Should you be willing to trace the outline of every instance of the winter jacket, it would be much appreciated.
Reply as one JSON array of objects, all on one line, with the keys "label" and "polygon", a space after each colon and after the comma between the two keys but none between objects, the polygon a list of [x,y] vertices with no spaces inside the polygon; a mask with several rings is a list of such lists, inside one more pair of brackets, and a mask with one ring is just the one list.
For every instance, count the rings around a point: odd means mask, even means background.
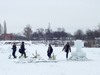
[{"label": "winter jacket", "polygon": [[20,49],[19,50],[20,53],[24,53],[25,52],[25,48],[24,44],[22,44]]},{"label": "winter jacket", "polygon": [[69,44],[66,44],[63,49],[64,51],[68,53],[70,51],[71,53],[71,49]]},{"label": "winter jacket", "polygon": [[13,51],[16,51],[16,45],[13,45],[12,48]]},{"label": "winter jacket", "polygon": [[47,53],[50,54],[53,52],[53,48],[50,46],[49,45]]}]

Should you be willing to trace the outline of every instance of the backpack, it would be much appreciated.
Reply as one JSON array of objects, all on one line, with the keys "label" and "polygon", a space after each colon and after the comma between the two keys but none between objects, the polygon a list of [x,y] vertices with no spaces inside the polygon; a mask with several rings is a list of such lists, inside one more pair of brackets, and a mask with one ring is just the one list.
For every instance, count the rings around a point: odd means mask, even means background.
[{"label": "backpack", "polygon": [[18,50],[20,51],[18,52],[23,53],[21,49]]}]

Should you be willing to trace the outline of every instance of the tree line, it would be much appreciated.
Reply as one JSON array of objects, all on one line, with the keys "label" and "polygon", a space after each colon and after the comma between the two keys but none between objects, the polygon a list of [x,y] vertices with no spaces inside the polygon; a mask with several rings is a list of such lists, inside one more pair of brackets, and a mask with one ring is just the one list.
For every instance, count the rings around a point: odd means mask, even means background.
[{"label": "tree line", "polygon": [[53,31],[52,29],[48,28],[47,29],[39,28],[34,32],[32,31],[32,27],[30,25],[26,25],[26,26],[23,31],[23,37],[22,35],[14,34],[13,33],[14,37],[15,40],[21,39],[28,40],[55,40],[53,39],[58,40],[65,40],[67,36],[68,37],[72,37],[73,36],[69,33],[65,32],[65,29],[63,28],[58,28],[57,31]]},{"label": "tree line", "polygon": [[84,32],[80,29],[75,32],[73,36],[75,37],[75,39],[88,40],[95,40],[95,38],[99,38],[100,36],[100,24],[98,25],[97,25],[96,29],[90,30],[92,29],[87,29],[86,32]]},{"label": "tree line", "polygon": [[14,34],[14,38],[15,40],[19,39],[32,40],[54,40],[52,39],[61,40],[65,40],[67,37],[72,38],[76,40],[76,39],[85,40],[94,40],[95,38],[99,38],[100,36],[100,25],[97,26],[97,29],[91,30],[92,29],[87,29],[84,33],[82,29],[79,29],[76,31],[75,32],[73,35],[70,33],[66,32],[64,28],[57,28],[56,32],[55,30],[54,32],[53,30],[49,28],[47,29],[39,28],[34,32],[32,31],[32,27],[30,25],[26,25],[26,26],[23,31],[23,35]]},{"label": "tree line", "polygon": [[82,29],[79,29],[75,31],[73,35],[70,33],[66,32],[64,28],[57,28],[56,32],[55,30],[54,32],[50,27],[46,29],[40,28],[38,28],[34,33],[31,26],[32,25],[27,24],[29,25],[25,25],[27,26],[23,29],[23,33],[22,34],[18,34],[12,33],[14,37],[14,40],[66,40],[67,37],[67,39],[71,39],[71,38],[75,40],[77,39],[84,40],[94,40],[95,38],[99,38],[100,36],[100,24],[96,26],[98,27],[97,28],[92,30],[91,29],[87,29],[84,33]]}]

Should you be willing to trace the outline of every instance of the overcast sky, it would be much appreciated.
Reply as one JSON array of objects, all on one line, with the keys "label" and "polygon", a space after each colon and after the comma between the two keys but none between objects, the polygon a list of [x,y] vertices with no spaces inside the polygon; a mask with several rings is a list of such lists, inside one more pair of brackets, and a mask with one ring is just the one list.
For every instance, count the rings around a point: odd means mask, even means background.
[{"label": "overcast sky", "polygon": [[100,22],[100,0],[0,0],[0,22],[3,26],[3,21],[6,20],[7,26],[8,30],[7,28],[8,33],[15,33],[22,32],[24,27],[28,24],[29,24],[33,27],[32,28],[34,32],[37,28],[47,28],[49,22],[51,23],[51,27],[54,31],[55,30],[60,27],[63,28],[65,28],[66,32],[74,33],[77,29],[81,29],[85,30],[89,28],[90,29],[94,29],[96,25],[98,25]]}]

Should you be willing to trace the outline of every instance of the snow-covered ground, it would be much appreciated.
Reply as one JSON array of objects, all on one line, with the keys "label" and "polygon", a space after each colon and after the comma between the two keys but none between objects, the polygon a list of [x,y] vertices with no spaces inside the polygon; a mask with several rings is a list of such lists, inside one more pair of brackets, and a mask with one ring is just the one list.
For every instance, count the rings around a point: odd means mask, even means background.
[{"label": "snow-covered ground", "polygon": [[[54,60],[58,62],[39,62],[37,63],[33,61],[36,61],[32,58],[33,56],[32,54],[34,53],[35,54],[36,49],[37,51],[37,53],[43,58],[41,59],[48,60],[47,53],[46,54],[48,46],[42,45],[44,44],[39,44],[37,45],[33,44],[25,45],[26,49],[26,53],[28,57],[25,59],[19,59],[20,53],[18,52],[19,46],[17,46],[17,50],[16,55],[17,55],[17,59],[13,59],[12,56],[10,60],[9,58],[9,54],[10,56],[12,51],[11,49],[12,45],[5,45],[1,44],[0,47],[0,75],[100,75],[100,48],[82,48],[83,51],[86,52],[87,58],[90,60],[86,61],[76,61],[66,60],[65,56],[65,52],[62,52],[62,48],[64,47],[54,47],[53,45],[54,53],[56,56],[56,60]],[[71,47],[73,53],[74,52],[76,48],[75,47]],[[71,53],[69,53],[69,58],[71,55]],[[25,62],[28,61],[30,62]]]}]

